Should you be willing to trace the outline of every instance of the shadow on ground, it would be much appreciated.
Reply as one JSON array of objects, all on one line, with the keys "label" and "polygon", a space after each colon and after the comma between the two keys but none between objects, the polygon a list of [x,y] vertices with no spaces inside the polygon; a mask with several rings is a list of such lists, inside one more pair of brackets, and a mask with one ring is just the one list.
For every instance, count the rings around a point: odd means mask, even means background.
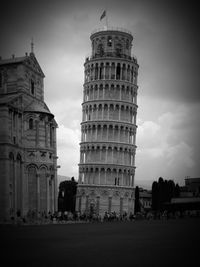
[{"label": "shadow on ground", "polygon": [[69,267],[74,266],[81,267],[98,266],[105,267],[120,266],[124,267],[129,266],[133,267],[140,266],[197,266],[199,261],[199,255],[200,233],[199,228],[200,222],[200,218],[190,218],[186,219],[158,220],[150,220],[126,222],[89,223],[79,224],[47,225],[24,226],[6,225],[0,225],[2,250],[1,251],[4,262],[2,266],[10,266],[43,267],[64,266]]}]

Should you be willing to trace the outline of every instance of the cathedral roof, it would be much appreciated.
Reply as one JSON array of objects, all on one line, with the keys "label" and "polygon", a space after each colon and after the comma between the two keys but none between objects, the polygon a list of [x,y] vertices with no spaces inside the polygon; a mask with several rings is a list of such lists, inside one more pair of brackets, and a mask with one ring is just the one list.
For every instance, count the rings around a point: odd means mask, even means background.
[{"label": "cathedral roof", "polygon": [[7,59],[0,59],[0,66],[12,64],[19,64],[21,63],[29,67],[35,71],[37,72],[44,77],[46,77],[45,76],[34,54],[35,53],[31,53],[28,55],[27,53],[26,56],[20,57],[14,57]]},{"label": "cathedral roof", "polygon": [[[51,115],[53,118],[54,116],[50,111],[45,103],[36,99],[32,99],[28,104],[27,102],[25,106],[23,109],[24,112],[37,113],[43,113]],[[15,107],[18,108],[21,106],[22,109],[22,105],[19,106],[19,102],[17,100],[23,95],[18,93],[16,94],[10,94],[4,95],[0,97],[0,104],[10,104]]]},{"label": "cathedral roof", "polygon": [[15,59],[15,57],[7,59],[1,59],[0,61],[0,65],[4,65],[8,64],[17,63],[23,62],[27,57],[25,56],[23,57],[16,57]]},{"label": "cathedral roof", "polygon": [[33,100],[27,107],[25,107],[24,111],[27,112],[41,113],[45,113],[51,115],[53,118],[54,116],[50,111],[44,102],[37,101]]}]

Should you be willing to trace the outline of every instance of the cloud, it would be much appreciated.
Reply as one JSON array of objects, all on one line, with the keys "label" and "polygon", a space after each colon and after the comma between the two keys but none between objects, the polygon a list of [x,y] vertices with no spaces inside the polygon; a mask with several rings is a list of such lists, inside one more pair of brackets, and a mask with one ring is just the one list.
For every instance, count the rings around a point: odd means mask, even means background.
[{"label": "cloud", "polygon": [[57,148],[58,159],[58,163],[61,167],[59,170],[59,174],[65,175],[68,176],[73,176],[77,178],[78,171],[79,155],[79,150],[80,134],[80,130],[76,129],[74,130],[70,128],[65,127],[64,125],[60,125],[58,129],[57,130],[57,142],[58,150]]},{"label": "cloud", "polygon": [[58,173],[69,176],[78,176],[79,149],[82,94],[83,94],[84,70],[83,66],[85,57],[91,49],[90,34],[95,28],[102,27],[104,22],[99,20],[104,4],[108,4],[109,25],[127,28],[134,36],[132,53],[137,56],[139,65],[138,116],[138,128],[136,141],[138,148],[136,154],[136,178],[154,179],[160,176],[169,177],[199,176],[200,149],[199,144],[200,129],[199,125],[200,117],[200,103],[199,76],[200,62],[198,25],[199,15],[195,4],[188,5],[176,0],[172,2],[162,1],[148,1],[126,0],[122,2],[111,1],[71,1],[58,0],[30,1],[26,0],[12,1],[6,0],[1,6],[1,15],[0,20],[2,41],[0,45],[0,54],[3,58],[9,57],[14,53],[18,56],[24,55],[26,51],[30,51],[30,38],[34,37],[36,56],[46,76],[45,81],[45,101],[58,123],[58,154],[61,167]]},{"label": "cloud", "polygon": [[186,168],[191,168],[194,166],[193,153],[193,149],[187,144],[183,142],[180,143],[172,147],[169,147],[167,150],[166,157],[167,161],[166,163],[168,167],[173,168],[179,169]]},{"label": "cloud", "polygon": [[80,131],[75,129],[76,130],[74,130],[70,128],[65,127],[64,125],[60,125],[57,131],[57,135],[58,145],[59,147],[64,146],[68,148],[70,147],[74,149],[80,141]]},{"label": "cloud", "polygon": [[152,121],[145,121],[144,123],[140,122],[139,126],[138,124],[137,139],[137,145],[140,149],[144,148],[148,148],[153,147],[158,144],[158,139],[155,139],[155,136],[159,136],[160,126],[154,122]]},{"label": "cloud", "polygon": [[158,118],[153,121],[143,121],[140,119],[138,124],[137,139],[136,144],[138,147],[136,153],[136,179],[139,183],[140,180],[154,180],[161,176],[162,176],[166,179],[174,178],[178,182],[182,184],[185,176],[189,175],[195,177],[199,175],[200,168],[199,167],[199,157],[198,152],[199,143],[196,138],[192,138],[194,129],[193,127],[188,127],[188,121],[193,113],[193,117],[199,118],[199,113],[196,114],[197,109],[196,105],[191,106],[190,108],[183,105],[174,106],[172,110],[161,114]]},{"label": "cloud", "polygon": [[82,113],[81,106],[81,100],[79,99],[73,100],[69,98],[65,98],[65,96],[62,100],[58,99],[55,101],[52,100],[48,105],[51,111],[55,116],[55,120],[57,121],[58,125],[59,128],[62,124],[70,128],[75,129],[80,129],[80,125]]}]

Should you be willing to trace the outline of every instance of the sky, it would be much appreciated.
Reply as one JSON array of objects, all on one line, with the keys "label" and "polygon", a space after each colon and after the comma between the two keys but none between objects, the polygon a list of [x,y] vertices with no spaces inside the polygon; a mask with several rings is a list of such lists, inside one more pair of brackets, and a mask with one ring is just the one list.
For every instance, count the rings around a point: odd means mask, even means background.
[{"label": "sky", "polygon": [[200,64],[199,49],[200,45],[198,25],[198,7],[195,1],[157,1],[153,0],[93,1],[88,0],[82,1],[73,0],[39,1],[19,1],[1,0],[0,20],[1,30],[0,55],[3,58],[10,58],[14,53],[16,57],[22,56],[31,50],[31,37],[34,41],[34,53],[45,75],[45,101],[53,114],[59,126],[57,130],[57,149],[59,170],[57,174],[78,178],[79,146],[81,133],[80,126],[82,115],[81,105],[83,97],[84,69],[83,65],[86,57],[91,54],[90,34],[93,30],[104,27],[106,19],[100,20],[101,15],[106,8],[109,26],[125,28],[133,33],[133,42],[132,53],[137,57],[139,65],[138,84],[138,101],[136,151],[136,164],[135,185],[149,185],[160,177],[173,180],[180,185],[184,185],[184,178],[189,177],[200,177],[200,126],[200,99],[199,76]]}]

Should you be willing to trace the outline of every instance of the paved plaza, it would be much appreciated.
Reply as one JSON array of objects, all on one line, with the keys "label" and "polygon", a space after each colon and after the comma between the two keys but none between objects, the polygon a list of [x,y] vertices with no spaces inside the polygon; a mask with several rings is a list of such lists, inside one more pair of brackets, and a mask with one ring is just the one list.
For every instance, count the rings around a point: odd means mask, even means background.
[{"label": "paved plaza", "polygon": [[186,218],[182,219],[158,220],[144,220],[128,222],[116,222],[67,224],[31,225],[26,225],[22,226],[16,225],[0,225],[1,237],[1,244],[3,248],[1,252],[3,263],[2,267],[6,266],[47,267],[54,266],[59,267],[64,266],[68,267],[75,266],[93,267],[100,266],[119,266],[123,267],[130,266],[134,267],[139,266],[198,266],[199,258],[200,233],[199,228],[200,222],[200,218]]}]

